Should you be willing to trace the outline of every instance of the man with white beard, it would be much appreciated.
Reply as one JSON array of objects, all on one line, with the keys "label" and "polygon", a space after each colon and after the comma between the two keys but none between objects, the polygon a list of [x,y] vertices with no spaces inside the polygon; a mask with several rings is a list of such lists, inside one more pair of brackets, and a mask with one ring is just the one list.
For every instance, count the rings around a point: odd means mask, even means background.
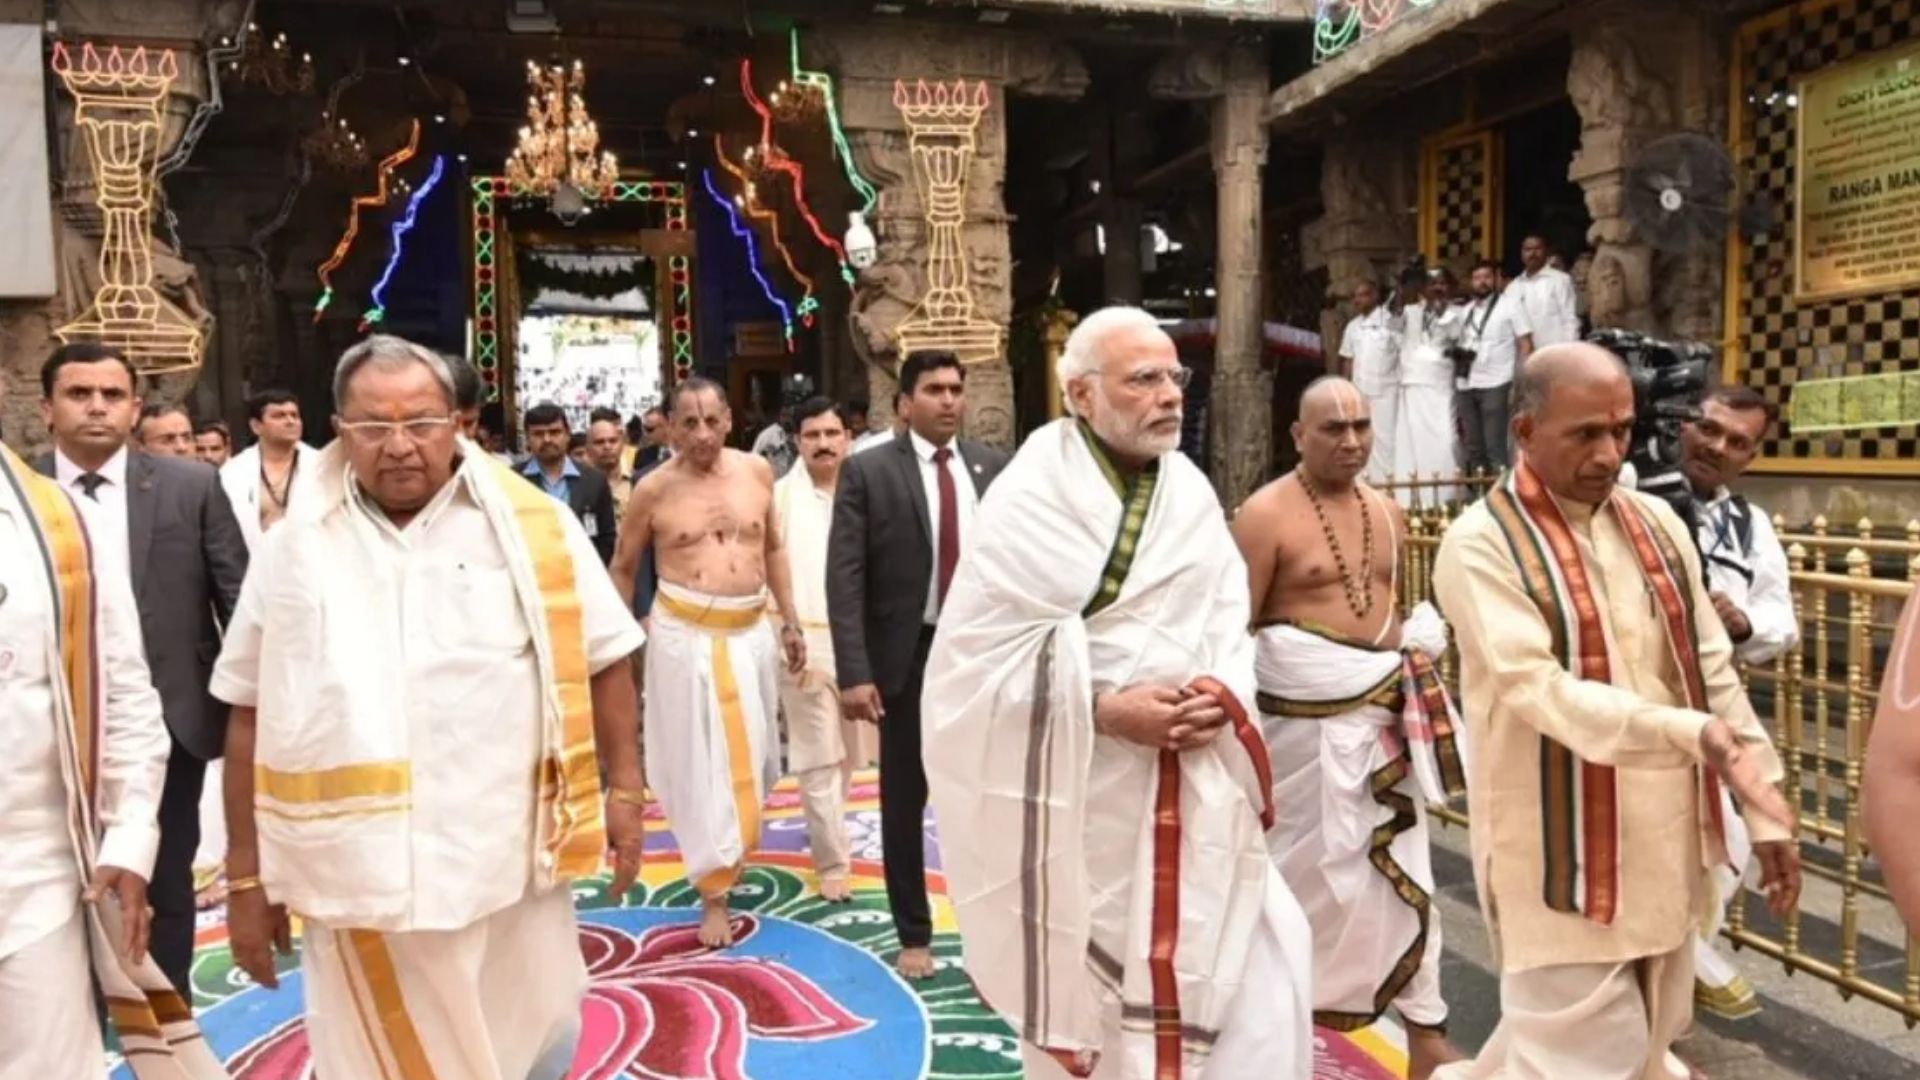
[{"label": "man with white beard", "polygon": [[1262,835],[1274,818],[1268,752],[1248,712],[1255,690],[1246,570],[1206,476],[1178,452],[1187,371],[1151,314],[1113,307],[1082,320],[1067,343],[1059,374],[1071,415],[1033,433],[978,509],[974,543],[960,564],[932,649],[922,702],[928,779],[942,834],[944,868],[975,983],[1022,1039],[1027,1076],[1139,1080],[1162,1075],[1212,1079],[1310,1076],[1310,929],[1268,856]]}]

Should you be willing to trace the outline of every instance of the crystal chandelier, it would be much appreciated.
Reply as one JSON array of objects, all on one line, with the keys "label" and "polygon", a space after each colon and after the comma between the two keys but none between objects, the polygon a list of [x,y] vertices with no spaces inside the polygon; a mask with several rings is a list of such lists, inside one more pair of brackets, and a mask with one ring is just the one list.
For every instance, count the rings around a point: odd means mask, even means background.
[{"label": "crystal chandelier", "polygon": [[546,194],[564,221],[586,213],[586,194],[606,192],[618,177],[618,164],[613,154],[599,152],[599,134],[584,102],[585,72],[578,59],[569,66],[556,61],[544,67],[529,61],[527,72],[529,86],[528,123],[519,130],[518,144],[505,169],[509,181],[529,194]]}]

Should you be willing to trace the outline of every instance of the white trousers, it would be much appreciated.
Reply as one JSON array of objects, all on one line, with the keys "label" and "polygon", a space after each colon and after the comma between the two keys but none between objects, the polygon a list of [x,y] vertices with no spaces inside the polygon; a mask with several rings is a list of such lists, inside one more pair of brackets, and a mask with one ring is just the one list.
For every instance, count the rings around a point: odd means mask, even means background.
[{"label": "white trousers", "polygon": [[1667,1052],[1690,1025],[1693,987],[1693,945],[1691,941],[1670,953],[1623,963],[1558,965],[1501,975],[1501,1021],[1475,1060],[1439,1068],[1434,1080],[1684,1080],[1687,1073]]},{"label": "white trousers", "polygon": [[570,889],[563,888],[528,898],[459,930],[394,933],[332,929],[309,921],[303,943],[307,1030],[317,1076],[348,1078],[429,1075],[475,1080],[562,1080],[570,1068],[580,1032],[581,1003],[587,984]]},{"label": "white trousers", "polygon": [[[1308,1020],[1309,987],[1297,986],[1274,918],[1263,919],[1253,939],[1243,986],[1231,1004],[1199,1080],[1310,1080],[1313,1036]],[[1070,1075],[1054,1058],[1023,1042],[1022,1051],[1027,1080],[1069,1080]],[[1123,1080],[1122,1055],[1110,1052],[1103,1054],[1090,1080]],[[1293,949],[1305,948],[1306,926],[1290,898],[1286,898],[1285,932],[1297,937]],[[1103,1042],[1110,1048],[1118,1046],[1120,1018],[1118,1004],[1110,1002],[1103,1018]]]},{"label": "white trousers", "polygon": [[103,1041],[94,1002],[86,923],[81,907],[77,903],[70,917],[56,930],[0,961],[0,1080],[78,1080],[106,1075]]}]

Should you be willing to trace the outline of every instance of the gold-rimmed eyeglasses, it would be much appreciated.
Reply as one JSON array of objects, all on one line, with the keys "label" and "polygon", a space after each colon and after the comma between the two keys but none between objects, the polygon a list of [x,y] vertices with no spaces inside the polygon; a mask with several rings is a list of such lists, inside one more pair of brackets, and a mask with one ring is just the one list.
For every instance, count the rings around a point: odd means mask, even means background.
[{"label": "gold-rimmed eyeglasses", "polygon": [[337,429],[342,437],[368,447],[383,445],[397,433],[404,435],[408,441],[416,444],[428,441],[449,428],[455,420],[450,416],[434,416],[398,421],[369,420],[365,421],[337,421]]},{"label": "gold-rimmed eyeglasses", "polygon": [[1170,384],[1176,388],[1183,389],[1189,385],[1193,374],[1192,369],[1184,366],[1175,366],[1168,368],[1148,368],[1137,370],[1123,377],[1122,382],[1129,389],[1137,392],[1148,393],[1159,390],[1163,385]]}]

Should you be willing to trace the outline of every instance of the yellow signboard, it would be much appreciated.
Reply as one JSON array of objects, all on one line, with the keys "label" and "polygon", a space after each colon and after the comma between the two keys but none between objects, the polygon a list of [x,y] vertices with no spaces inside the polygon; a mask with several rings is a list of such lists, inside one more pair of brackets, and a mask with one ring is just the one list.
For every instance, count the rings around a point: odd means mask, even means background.
[{"label": "yellow signboard", "polygon": [[1789,423],[1795,436],[1815,432],[1904,427],[1920,424],[1920,372],[1890,372],[1884,374],[1799,381],[1792,389]]},{"label": "yellow signboard", "polygon": [[1795,300],[1805,300],[1897,290],[1920,282],[1920,40],[1807,76],[1798,89]]}]

